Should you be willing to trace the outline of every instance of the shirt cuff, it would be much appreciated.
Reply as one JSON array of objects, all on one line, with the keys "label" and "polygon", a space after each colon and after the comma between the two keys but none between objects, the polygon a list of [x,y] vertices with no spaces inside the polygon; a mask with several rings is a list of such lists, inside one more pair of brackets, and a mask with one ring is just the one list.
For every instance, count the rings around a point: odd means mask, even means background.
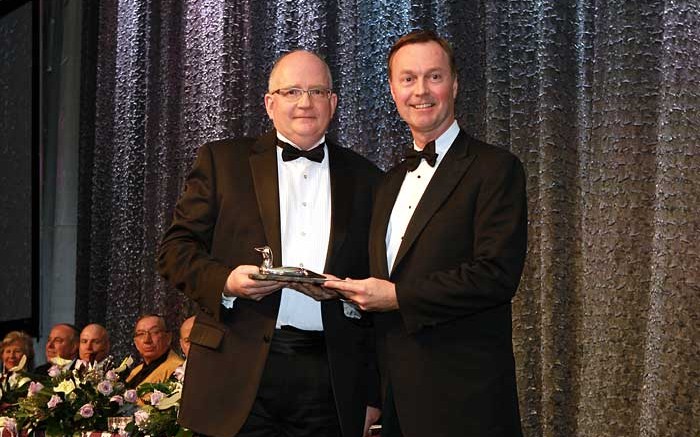
[{"label": "shirt cuff", "polygon": [[235,296],[228,296],[222,293],[221,298],[221,303],[225,308],[230,309],[233,307],[234,302],[236,298]]}]

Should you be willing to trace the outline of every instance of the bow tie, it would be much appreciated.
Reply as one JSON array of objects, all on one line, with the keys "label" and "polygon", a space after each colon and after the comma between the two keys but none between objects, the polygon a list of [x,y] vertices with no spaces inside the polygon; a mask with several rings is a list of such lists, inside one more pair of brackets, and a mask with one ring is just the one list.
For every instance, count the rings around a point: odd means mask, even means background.
[{"label": "bow tie", "polygon": [[430,141],[432,142],[427,143],[423,150],[419,151],[412,148],[407,152],[405,159],[407,166],[409,172],[416,170],[420,163],[421,159],[425,159],[428,164],[432,167],[435,165],[438,154],[435,151],[435,141]]},{"label": "bow tie", "polygon": [[324,156],[324,145],[323,143],[310,150],[302,150],[295,147],[288,143],[278,141],[278,145],[282,147],[282,158],[285,162],[297,159],[298,158],[305,158],[318,163],[322,163]]}]

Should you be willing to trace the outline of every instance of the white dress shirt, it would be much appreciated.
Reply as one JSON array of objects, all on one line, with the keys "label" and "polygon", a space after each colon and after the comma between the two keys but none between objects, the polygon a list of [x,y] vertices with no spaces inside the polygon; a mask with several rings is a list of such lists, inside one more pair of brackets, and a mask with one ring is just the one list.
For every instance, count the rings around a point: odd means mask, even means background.
[{"label": "white dress shirt", "polygon": [[[318,163],[304,158],[299,158],[286,162],[282,160],[282,147],[276,147],[278,175],[282,254],[273,254],[275,266],[300,266],[318,273],[324,271],[330,235],[331,203],[329,161],[327,147],[322,162]],[[290,325],[305,330],[323,330],[320,302],[292,289],[283,288],[276,326]],[[235,298],[223,295],[222,304],[228,308],[232,308]],[[277,136],[279,140],[297,146],[278,132]],[[322,144],[326,141],[324,135],[317,144]]]},{"label": "white dress shirt", "polygon": [[[393,269],[393,265],[407,227],[417,206],[421,199],[430,181],[455,139],[459,133],[459,127],[456,119],[449,128],[439,137],[435,141],[435,149],[438,156],[435,164],[432,168],[423,158],[415,171],[407,172],[393,207],[388,226],[385,239],[387,250],[387,265],[390,273]],[[414,141],[414,149],[419,150],[416,146]]]}]

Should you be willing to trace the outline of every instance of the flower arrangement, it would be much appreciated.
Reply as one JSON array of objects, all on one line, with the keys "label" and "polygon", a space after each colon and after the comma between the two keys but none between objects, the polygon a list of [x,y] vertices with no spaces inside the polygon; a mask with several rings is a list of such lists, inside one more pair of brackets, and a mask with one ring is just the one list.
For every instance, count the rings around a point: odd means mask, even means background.
[{"label": "flower arrangement", "polygon": [[138,396],[146,402],[134,413],[134,420],[126,426],[126,431],[132,436],[138,437],[149,436],[161,436],[190,437],[194,434],[187,429],[179,426],[177,419],[182,388],[182,382],[184,375],[184,367],[180,366],[175,371],[172,379],[162,383],[148,383],[140,385],[137,390]]},{"label": "flower arrangement", "polygon": [[25,396],[19,399],[16,408],[9,417],[14,419],[16,428],[30,431],[36,429],[45,429],[48,435],[72,435],[83,430],[107,429],[107,418],[127,409],[135,410],[136,394],[134,390],[125,390],[123,376],[133,361],[130,356],[116,368],[111,368],[111,357],[101,363],[93,364],[77,360],[73,369],[68,366],[71,362],[63,360],[54,361],[54,365],[49,370],[49,378],[28,382]]},{"label": "flower arrangement", "polygon": [[0,399],[5,405],[5,410],[0,412],[0,426],[14,434],[23,431],[29,432],[39,429],[45,430],[46,434],[63,436],[78,435],[83,431],[101,430],[110,432],[108,419],[128,416],[130,421],[123,430],[133,437],[155,436],[192,437],[192,432],[178,425],[177,418],[184,374],[184,365],[178,368],[171,379],[162,383],[148,383],[140,385],[137,389],[125,389],[124,378],[133,361],[130,356],[113,369],[111,357],[101,363],[92,364],[77,360],[74,367],[70,368],[71,361],[55,359],[47,377],[40,378],[23,371],[24,360],[13,371],[13,375],[0,380]]}]

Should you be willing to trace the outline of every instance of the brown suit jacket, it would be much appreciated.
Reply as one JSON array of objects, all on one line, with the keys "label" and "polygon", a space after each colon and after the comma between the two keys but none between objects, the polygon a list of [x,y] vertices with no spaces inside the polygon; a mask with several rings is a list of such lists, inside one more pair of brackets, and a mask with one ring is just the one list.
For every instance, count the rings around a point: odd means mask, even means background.
[{"label": "brown suit jacket", "polygon": [[[278,260],[281,254],[279,196],[277,172],[276,133],[271,132],[257,139],[227,140],[205,144],[201,147],[183,193],[175,208],[173,223],[164,235],[159,256],[159,270],[165,278],[199,304],[201,308],[190,335],[191,346],[185,378],[180,416],[181,423],[196,432],[214,436],[234,436],[246,420],[256,395],[274,331],[281,294],[275,293],[258,302],[238,298],[230,311],[221,306],[221,294],[230,271],[237,265],[261,263],[260,254],[252,248],[269,245]],[[331,180],[331,233],[324,272],[343,277],[363,277],[369,274],[367,247],[373,188],[381,173],[375,166],[355,153],[327,142]],[[345,436],[361,436],[370,390],[373,346],[369,315],[357,320],[345,317],[341,301],[324,301],[321,307],[333,388],[342,431]]]},{"label": "brown suit jacket", "polygon": [[[173,374],[177,367],[183,364],[184,360],[178,354],[171,350],[169,350],[166,360],[152,371],[139,385],[147,383],[158,383],[167,381]],[[128,382],[131,380],[140,372],[144,365],[143,362],[132,369],[125,381]]]},{"label": "brown suit jacket", "polygon": [[400,310],[374,314],[377,347],[384,388],[391,384],[401,427],[405,437],[469,436],[512,437],[521,435],[511,336],[511,300],[517,289],[523,267],[526,249],[527,210],[524,172],[520,161],[509,152],[480,142],[460,132],[432,178],[407,227],[391,273],[387,268],[385,236],[392,209],[406,172],[405,164],[399,165],[387,174],[377,193],[370,234],[370,263],[372,276],[388,279],[395,283]]}]

